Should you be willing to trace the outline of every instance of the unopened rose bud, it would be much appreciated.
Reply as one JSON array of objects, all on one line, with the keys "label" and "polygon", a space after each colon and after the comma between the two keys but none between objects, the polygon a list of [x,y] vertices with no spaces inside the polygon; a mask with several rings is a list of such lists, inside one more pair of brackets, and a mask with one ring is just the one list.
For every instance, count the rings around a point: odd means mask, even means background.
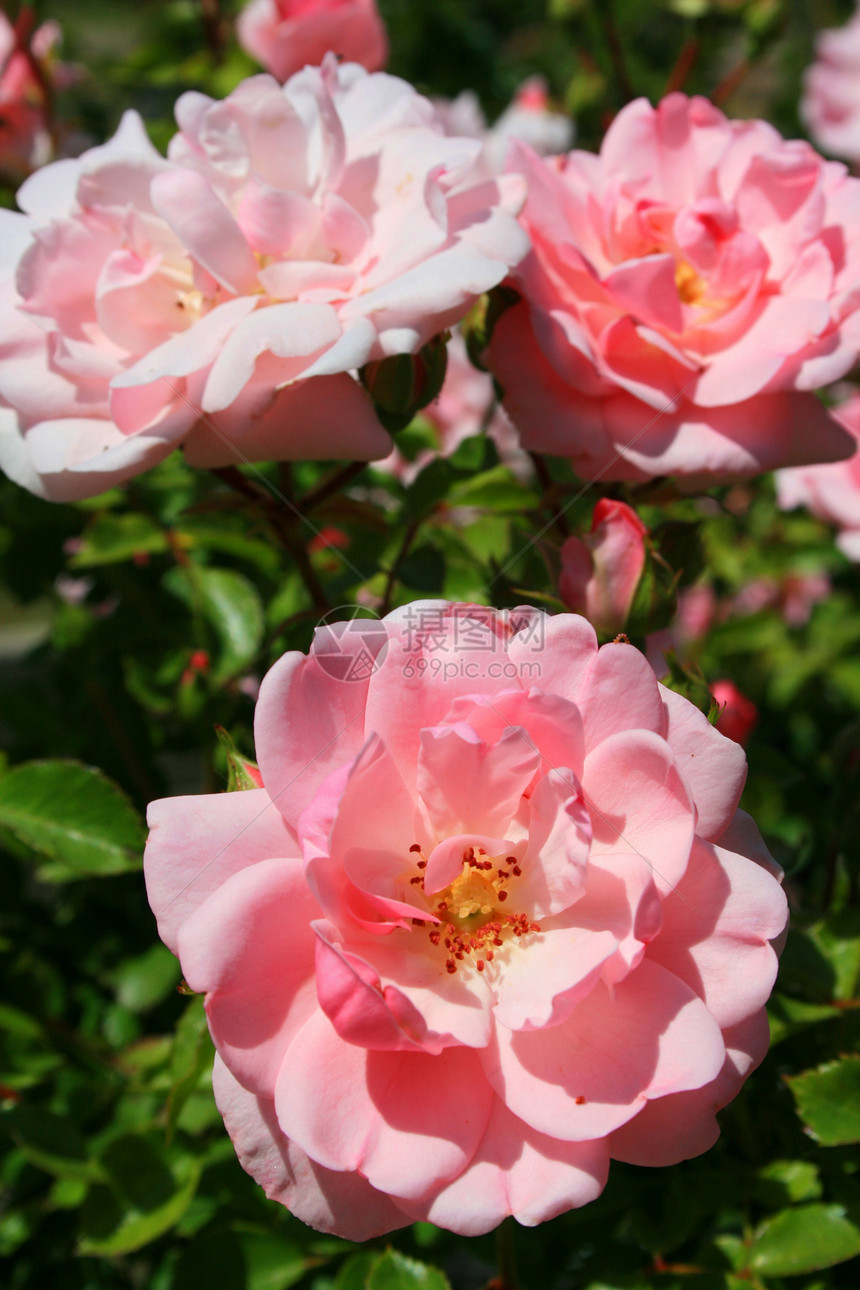
[{"label": "unopened rose bud", "polygon": [[745,745],[758,720],[758,709],[730,680],[723,679],[713,683],[710,688],[712,696],[721,709],[715,724],[718,731],[741,746]]},{"label": "unopened rose bud", "polygon": [[362,380],[371,395],[381,422],[389,432],[394,433],[408,425],[419,411],[438,396],[444,381],[446,370],[448,332],[432,338],[417,354],[398,354],[366,365],[361,374]]},{"label": "unopened rose bud", "polygon": [[645,565],[647,529],[632,508],[622,502],[602,499],[594,509],[591,532],[584,538],[570,537],[561,548],[562,571],[559,582],[560,595],[568,607],[584,615],[602,632],[613,635],[624,627]]}]

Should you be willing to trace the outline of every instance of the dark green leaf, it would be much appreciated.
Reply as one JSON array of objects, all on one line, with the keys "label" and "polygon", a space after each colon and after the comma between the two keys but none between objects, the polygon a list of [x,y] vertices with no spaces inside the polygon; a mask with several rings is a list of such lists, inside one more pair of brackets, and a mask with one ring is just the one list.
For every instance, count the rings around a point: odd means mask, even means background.
[{"label": "dark green leaf", "polygon": [[98,1179],[101,1175],[100,1167],[89,1151],[86,1141],[73,1123],[66,1118],[55,1115],[42,1108],[21,1105],[5,1115],[3,1120],[25,1157],[36,1166],[59,1177],[77,1179]]},{"label": "dark green leaf", "polygon": [[788,1082],[796,1102],[799,1115],[809,1130],[822,1146],[837,1146],[860,1142],[860,1056],[850,1055],[789,1078]]},{"label": "dark green leaf", "polygon": [[752,1244],[750,1262],[751,1269],[766,1276],[786,1276],[812,1272],[838,1264],[860,1254],[860,1229],[848,1219],[842,1205],[812,1204],[783,1210],[761,1225],[755,1234]]},{"label": "dark green leaf", "polygon": [[367,1290],[450,1290],[449,1282],[440,1270],[408,1258],[393,1249],[389,1249],[371,1269],[366,1280]]},{"label": "dark green leaf", "polygon": [[310,1262],[298,1248],[278,1235],[259,1229],[237,1225],[224,1231],[207,1231],[195,1239],[183,1254],[177,1265],[171,1284],[171,1290],[198,1290],[202,1286],[229,1286],[231,1290],[285,1290],[302,1278]]},{"label": "dark green leaf", "polygon": [[112,1142],[102,1155],[101,1163],[107,1176],[107,1182],[92,1188],[83,1207],[81,1218],[80,1253],[108,1257],[131,1252],[158,1238],[175,1225],[186,1211],[196,1191],[201,1169],[199,1161],[187,1154],[169,1157],[150,1140],[139,1135],[129,1134]]},{"label": "dark green leaf", "polygon": [[41,875],[54,881],[89,875],[110,875],[140,868],[145,834],[142,821],[121,790],[97,770],[71,761],[25,762],[0,778],[0,824],[10,829],[21,841],[56,863],[41,868]]}]

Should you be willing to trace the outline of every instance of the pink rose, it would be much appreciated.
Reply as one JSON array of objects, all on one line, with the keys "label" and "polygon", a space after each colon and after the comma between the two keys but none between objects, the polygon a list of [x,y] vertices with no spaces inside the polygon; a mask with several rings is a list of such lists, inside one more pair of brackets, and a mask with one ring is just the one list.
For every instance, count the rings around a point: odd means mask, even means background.
[{"label": "pink rose", "polygon": [[776,476],[778,504],[786,510],[803,505],[819,518],[840,528],[835,543],[851,561],[860,562],[860,394],[855,394],[833,411],[835,420],[851,434],[855,451],[848,460],[831,464],[783,470]]},{"label": "pink rose", "polygon": [[674,93],[654,109],[644,99],[631,103],[614,119],[598,156],[575,151],[562,159],[541,162],[525,145],[513,145],[508,165],[528,178],[529,196],[521,221],[533,239],[533,250],[510,280],[525,299],[501,318],[490,348],[490,364],[506,391],[505,405],[527,448],[568,457],[583,478],[641,479],[666,473],[709,479],[749,475],[781,465],[838,459],[851,447],[811,392],[841,376],[856,361],[860,338],[860,185],[840,164],[823,162],[806,142],[786,142],[763,121],[730,121],[708,101]]},{"label": "pink rose", "polygon": [[520,177],[480,180],[471,172],[480,144],[442,136],[429,102],[400,80],[330,60],[322,69],[307,69],[282,87],[265,74],[243,82],[223,103],[189,92],[176,105],[180,128],[164,161],[149,144],[140,118],[130,112],[109,144],[34,174],[18,193],[24,215],[0,211],[0,466],[21,484],[57,501],[92,495],[149,467],[181,443],[193,466],[223,466],[239,459],[383,457],[391,448],[367,394],[350,373],[370,360],[416,350],[453,323],[526,252],[527,241],[515,218],[524,194]]},{"label": "pink rose", "polygon": [[610,634],[621,631],[628,617],[645,563],[645,540],[648,531],[634,510],[623,502],[601,499],[594,508],[590,534],[583,539],[575,536],[567,539],[561,549],[561,571],[559,589],[562,599],[569,608],[586,616],[598,630]]},{"label": "pink rose", "polygon": [[723,735],[744,747],[758,720],[758,709],[730,680],[718,680],[710,687],[712,696],[721,710],[716,722],[716,727]]},{"label": "pink rose", "polygon": [[439,396],[421,411],[421,417],[433,427],[438,437],[438,451],[428,448],[419,452],[412,462],[406,459],[396,444],[390,456],[377,464],[377,468],[390,471],[406,484],[411,483],[427,463],[438,456],[450,457],[466,439],[478,435],[483,428],[495,445],[502,462],[508,465],[519,478],[527,479],[532,473],[531,462],[520,448],[517,434],[501,407],[497,403],[490,376],[476,369],[470,361],[462,335],[456,331],[449,344],[445,380]]},{"label": "pink rose", "polygon": [[845,26],[820,32],[816,41],[816,58],[805,74],[803,95],[800,106],[801,117],[814,140],[824,150],[855,162],[860,160],[860,6],[854,16]]},{"label": "pink rose", "polygon": [[329,50],[348,62],[360,64],[373,73],[384,67],[388,56],[388,43],[385,29],[374,0],[251,0],[239,14],[236,25],[236,34],[240,45],[278,80],[284,81],[307,65],[319,65]]},{"label": "pink rose", "polygon": [[777,970],[772,944],[786,923],[785,899],[753,820],[737,810],[746,758],[686,700],[660,686],[644,657],[629,644],[598,646],[593,629],[581,617],[423,601],[397,610],[381,622],[362,620],[319,629],[310,656],[290,652],[263,679],[256,717],[256,745],[264,788],[240,793],[161,800],[151,806],[145,879],[161,933],[194,990],[203,992],[216,1049],[215,1095],[242,1163],[271,1196],[314,1227],[359,1241],[422,1218],[468,1236],[488,1231],[510,1214],[529,1226],[595,1198],[605,1184],[610,1157],[650,1165],[673,1163],[706,1150],[719,1135],[714,1113],[733,1097],[768,1045],[764,1006]]}]

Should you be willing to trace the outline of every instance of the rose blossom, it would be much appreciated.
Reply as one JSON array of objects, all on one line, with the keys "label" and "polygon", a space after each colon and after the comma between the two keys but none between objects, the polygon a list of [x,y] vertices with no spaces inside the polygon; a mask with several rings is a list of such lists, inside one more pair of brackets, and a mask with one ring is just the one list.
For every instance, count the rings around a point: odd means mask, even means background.
[{"label": "rose blossom", "polygon": [[758,711],[754,703],[738,689],[732,681],[724,679],[713,683],[710,688],[712,696],[721,709],[715,727],[724,735],[738,744],[744,746],[758,721]]},{"label": "rose blossom", "polygon": [[530,1226],[595,1198],[605,1184],[610,1157],[650,1165],[673,1163],[706,1150],[719,1135],[714,1113],[733,1097],[768,1045],[764,1006],[777,969],[772,944],[786,923],[785,899],[752,819],[736,809],[746,771],[745,755],[686,700],[660,686],[644,657],[629,644],[598,646],[592,627],[581,617],[420,602],[383,619],[320,628],[310,654],[288,653],[263,680],[255,721],[261,790],[163,800],[151,805],[145,879],[161,936],[180,959],[187,982],[203,993],[216,1050],[215,1095],[242,1163],[267,1191],[307,1223],[357,1241],[422,1218],[469,1236],[490,1230],[509,1214]]},{"label": "rose blossom", "polygon": [[346,60],[363,66],[371,72],[384,68],[388,54],[387,35],[374,0],[251,0],[239,14],[236,25],[238,43],[267,70],[283,82],[307,64],[318,65],[330,50]]},{"label": "rose blossom", "polygon": [[851,21],[839,28],[821,31],[816,40],[816,58],[804,75],[804,89],[800,107],[801,116],[814,141],[826,151],[855,162],[860,160],[860,6]]},{"label": "rose blossom", "polygon": [[391,449],[368,396],[350,374],[369,360],[416,350],[453,323],[523,255],[528,243],[515,218],[524,188],[519,177],[479,180],[471,169],[481,149],[476,141],[443,137],[430,104],[403,81],[329,59],[322,69],[306,69],[282,88],[266,74],[246,80],[222,103],[192,91],[177,102],[179,129],[164,160],[151,148],[139,117],[130,112],[109,144],[38,172],[19,191],[23,215],[0,211],[0,466],[19,483],[57,501],[92,495],[149,467],[182,442],[191,465],[222,466],[243,458],[379,458]]},{"label": "rose blossom", "polygon": [[594,508],[591,531],[584,539],[574,536],[567,539],[561,549],[560,595],[569,608],[586,616],[598,630],[608,633],[618,632],[624,627],[645,565],[647,529],[633,509],[623,502],[602,498]]},{"label": "rose blossom", "polygon": [[856,360],[860,338],[860,185],[840,164],[824,162],[804,141],[785,142],[766,122],[729,120],[706,100],[673,93],[655,109],[642,99],[625,106],[609,129],[598,156],[576,150],[564,158],[542,162],[523,144],[513,144],[508,166],[528,178],[529,196],[521,221],[533,239],[533,251],[509,280],[525,298],[500,319],[489,350],[490,364],[506,392],[505,406],[528,449],[568,456],[583,478],[636,479],[667,473],[709,479],[753,474],[775,466],[838,459],[851,445],[810,391],[840,377]]},{"label": "rose blossom", "polygon": [[855,451],[848,460],[831,464],[783,470],[776,475],[778,504],[787,511],[803,504],[817,517],[840,528],[835,543],[850,560],[860,563],[860,446],[860,394],[855,394],[833,411],[834,418],[853,436]]}]

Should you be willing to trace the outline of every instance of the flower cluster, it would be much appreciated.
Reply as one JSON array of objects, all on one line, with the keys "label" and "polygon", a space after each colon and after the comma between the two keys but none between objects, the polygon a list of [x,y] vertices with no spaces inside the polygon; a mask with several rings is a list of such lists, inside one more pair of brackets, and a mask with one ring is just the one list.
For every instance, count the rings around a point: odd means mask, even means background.
[{"label": "flower cluster", "polygon": [[[262,788],[152,804],[145,876],[160,930],[194,991],[203,991],[216,1050],[215,1095],[244,1167],[274,1196],[315,1227],[360,1240],[422,1218],[466,1235],[488,1231],[509,1214],[530,1225],[595,1198],[605,1184],[610,1158],[655,1165],[697,1155],[717,1138],[714,1113],[732,1098],[767,1046],[766,1002],[787,907],[775,870],[751,820],[736,808],[746,771],[744,754],[687,701],[660,686],[644,657],[629,644],[597,645],[594,631],[582,617],[423,602],[375,622],[322,628],[310,655],[288,653],[263,680],[255,723]],[[435,670],[417,664],[439,655],[458,665]]]},{"label": "flower cluster", "polygon": [[151,147],[140,119],[130,112],[109,144],[35,173],[18,193],[23,215],[2,211],[3,260],[0,278],[0,466],[21,484],[55,500],[86,497],[147,468],[181,443],[191,464],[216,467],[241,460],[385,456],[391,446],[368,397],[351,373],[368,361],[417,349],[463,316],[479,294],[498,283],[528,248],[515,216],[523,200],[523,181],[516,175],[487,180],[472,172],[481,144],[443,135],[430,103],[401,80],[330,61],[294,76],[283,88],[265,74],[245,82],[222,103],[191,92],[177,103],[178,131],[166,161]]}]

